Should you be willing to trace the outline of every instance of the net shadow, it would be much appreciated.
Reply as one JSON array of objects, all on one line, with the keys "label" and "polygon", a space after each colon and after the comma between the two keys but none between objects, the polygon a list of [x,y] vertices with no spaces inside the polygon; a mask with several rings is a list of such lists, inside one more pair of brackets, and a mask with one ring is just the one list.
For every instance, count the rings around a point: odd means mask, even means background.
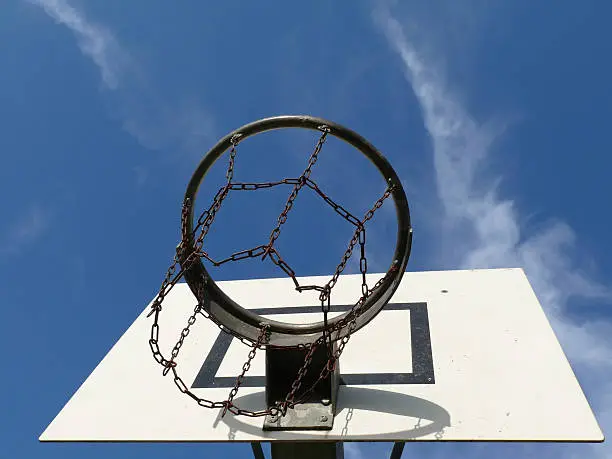
[{"label": "net shadow", "polygon": [[[345,387],[341,388],[338,398],[338,402],[334,425],[334,431],[325,436],[318,435],[314,436],[312,431],[299,431],[264,433],[272,438],[282,440],[286,433],[294,441],[302,441],[299,437],[303,436],[305,441],[310,440],[334,439],[352,441],[367,441],[414,440],[434,434],[433,440],[442,440],[445,428],[451,426],[451,414],[441,406],[422,398],[379,389],[359,387]],[[414,422],[409,428],[380,434],[359,434],[351,433],[351,425],[354,421],[355,410],[377,413],[385,413],[397,416],[405,416],[407,426]],[[215,427],[220,423],[226,424],[229,428],[231,437],[238,431],[261,438],[262,433],[263,417],[257,426],[242,421],[240,417],[228,415],[222,418],[220,413],[215,422]],[[264,399],[264,391],[260,391],[239,397],[234,400],[236,404],[246,408],[260,407]],[[336,432],[340,426],[340,433]]]}]

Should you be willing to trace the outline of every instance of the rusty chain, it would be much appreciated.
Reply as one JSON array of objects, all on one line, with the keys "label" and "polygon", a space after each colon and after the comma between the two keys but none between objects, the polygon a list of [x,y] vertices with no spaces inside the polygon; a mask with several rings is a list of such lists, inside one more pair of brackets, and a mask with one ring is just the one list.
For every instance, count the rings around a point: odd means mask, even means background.
[{"label": "rusty chain", "polygon": [[233,406],[233,400],[237,393],[243,381],[246,372],[250,369],[252,361],[255,358],[256,352],[263,344],[269,340],[269,335],[270,333],[268,324],[262,324],[261,330],[257,340],[249,352],[248,355],[247,361],[243,364],[242,371],[237,378],[234,387],[232,388],[228,397],[227,402],[222,413],[222,417],[224,417],[229,407]]},{"label": "rusty chain", "polygon": [[271,232],[266,250],[266,252],[262,258],[263,260],[267,256],[276,240],[280,234],[280,228],[287,220],[287,216],[293,205],[294,200],[296,199],[299,192],[310,176],[312,168],[316,162],[319,154],[330,130],[327,126],[321,126],[320,129],[324,132],[320,137],[314,150],[310,157],[306,168],[299,178],[287,200],[285,207],[277,219],[277,225]]},{"label": "rusty chain", "polygon": [[[233,182],[236,150],[240,135],[232,137],[225,183],[217,192],[210,207],[201,213],[193,230],[193,235],[199,230],[196,240],[191,243],[192,234],[183,234],[172,263],[151,306],[150,316],[154,316],[149,343],[154,358],[163,368],[163,376],[172,372],[174,382],[180,391],[191,397],[201,406],[208,408],[221,408],[223,417],[228,410],[231,414],[252,417],[284,415],[288,409],[302,402],[314,389],[319,382],[330,375],[356,327],[356,321],[367,298],[381,286],[393,272],[393,268],[370,289],[366,283],[367,263],[365,248],[365,224],[390,195],[393,190],[390,186],[361,220],[326,195],[310,177],[311,172],[329,132],[329,127],[320,126],[322,133],[303,173],[297,178],[287,178],[276,182],[253,183]],[[258,349],[266,347],[270,334],[269,325],[262,323],[260,333],[256,341],[252,342],[225,327],[205,311],[206,295],[198,295],[202,299],[195,307],[170,354],[169,361],[164,357],[159,348],[159,317],[164,299],[195,261],[202,257],[217,266],[233,261],[266,256],[292,279],[296,289],[300,292],[310,290],[318,291],[324,318],[323,336],[308,345],[297,346],[306,350],[304,361],[298,372],[284,401],[266,409],[256,411],[241,409],[232,403],[249,369]],[[324,286],[312,285],[301,286],[294,271],[273,246],[299,192],[305,186],[310,188],[347,221],[355,226],[355,231],[343,256],[332,277]],[[178,374],[176,360],[184,343],[197,319],[198,314],[214,322],[223,331],[231,334],[250,347],[247,359],[226,400],[216,402],[199,397],[190,390]],[[270,234],[268,243],[234,253],[227,258],[217,261],[202,249],[204,240],[224,200],[231,190],[251,191],[280,185],[293,185],[292,190],[283,210],[277,220],[277,224]],[[328,326],[327,316],[331,308],[331,292],[358,243],[360,247],[359,267],[362,278],[361,297],[346,315],[332,327]],[[322,342],[327,346],[329,359],[314,383],[295,399],[311,364],[314,352]],[[332,332],[339,334],[348,325],[348,332],[340,339],[336,350],[332,348]],[[181,217],[184,224],[188,218],[191,202],[186,200],[183,205]],[[190,254],[185,253],[186,247],[190,244],[194,249]],[[205,287],[201,287],[201,293],[205,293]]]}]

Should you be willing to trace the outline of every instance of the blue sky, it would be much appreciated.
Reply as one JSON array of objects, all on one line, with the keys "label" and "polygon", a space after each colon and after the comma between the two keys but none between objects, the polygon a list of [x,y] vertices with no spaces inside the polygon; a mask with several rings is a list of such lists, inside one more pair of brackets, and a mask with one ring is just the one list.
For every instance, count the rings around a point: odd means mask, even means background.
[{"label": "blue sky", "polygon": [[[0,275],[5,307],[0,337],[7,359],[2,380],[2,457],[183,457],[191,453],[206,457],[251,457],[246,445],[130,445],[38,444],[39,434],[155,293],[179,239],[180,204],[186,183],[203,153],[223,134],[255,119],[278,114],[314,114],[345,124],[366,136],[391,160],[403,181],[411,204],[416,237],[408,270],[524,266],[605,432],[612,429],[612,316],[610,312],[612,259],[609,174],[612,144],[608,126],[612,111],[609,17],[612,7],[604,2],[560,0],[556,2],[451,0],[397,2],[357,1],[348,6],[326,2],[182,2],[53,0],[7,1],[0,16],[0,122],[2,220],[0,224]],[[289,227],[299,243],[287,240],[284,254],[296,260],[300,274],[329,274],[349,229],[339,225],[322,232],[334,216],[311,200],[299,210],[306,225]],[[412,457],[610,457],[608,445],[410,445],[404,452]],[[366,209],[383,189],[365,164],[340,151],[337,158],[321,160],[319,180],[352,209]],[[240,197],[220,222],[224,230],[211,239],[219,253],[238,248],[246,225],[253,234],[266,234],[283,195]],[[246,179],[271,180],[303,164],[312,139],[279,137],[275,143],[256,145],[236,172]],[[384,267],[393,220],[384,211],[372,238],[374,266]],[[220,272],[223,279],[277,275],[268,265],[248,264]],[[347,445],[347,458],[379,457],[390,452],[389,444]]]}]

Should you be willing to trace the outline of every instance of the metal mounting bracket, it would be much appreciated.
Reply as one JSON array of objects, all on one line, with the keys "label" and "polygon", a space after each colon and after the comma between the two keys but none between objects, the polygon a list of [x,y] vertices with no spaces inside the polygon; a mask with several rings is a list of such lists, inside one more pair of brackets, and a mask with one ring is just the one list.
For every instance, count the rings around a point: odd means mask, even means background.
[{"label": "metal mounting bracket", "polygon": [[[270,431],[289,430],[331,430],[333,426],[340,378],[338,362],[333,372],[326,378],[321,380],[312,390],[305,402],[287,410],[286,416],[266,416],[262,430]],[[303,365],[307,350],[299,349],[291,349],[274,348],[266,350],[266,380],[265,387],[266,401],[268,408],[285,399],[291,388],[299,369]],[[327,346],[319,346],[312,355],[312,361],[305,376],[302,380],[302,388],[308,388],[312,386],[329,360]],[[298,392],[295,396],[298,400],[303,392]],[[332,353],[336,348],[336,343],[332,344]]]}]

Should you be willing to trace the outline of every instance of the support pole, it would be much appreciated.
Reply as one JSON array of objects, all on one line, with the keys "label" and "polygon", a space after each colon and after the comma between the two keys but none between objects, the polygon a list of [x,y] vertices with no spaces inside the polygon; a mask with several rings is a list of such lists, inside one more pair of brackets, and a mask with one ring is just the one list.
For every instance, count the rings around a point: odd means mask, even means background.
[{"label": "support pole", "polygon": [[252,452],[253,450],[254,459],[265,459],[265,456],[260,442],[251,442]]},{"label": "support pole", "polygon": [[344,450],[342,442],[324,442],[313,441],[309,442],[272,442],[271,447],[272,459],[344,459]]},{"label": "support pole", "polygon": [[395,442],[392,451],[390,458],[391,459],[400,459],[402,455],[405,444],[405,442]]}]

